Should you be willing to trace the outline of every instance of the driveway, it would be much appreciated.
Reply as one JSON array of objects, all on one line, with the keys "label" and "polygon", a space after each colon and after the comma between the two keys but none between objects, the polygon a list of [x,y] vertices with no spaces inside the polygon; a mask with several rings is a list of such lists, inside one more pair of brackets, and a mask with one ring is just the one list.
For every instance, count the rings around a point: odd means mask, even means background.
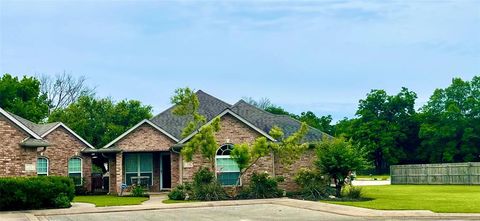
[{"label": "driveway", "polygon": [[94,220],[111,221],[128,221],[133,220],[137,221],[156,220],[169,220],[173,221],[186,220],[197,220],[201,221],[205,220],[222,221],[245,221],[256,220],[260,221],[273,220],[310,220],[314,221],[329,220],[333,221],[350,220],[367,220],[360,218],[333,214],[322,212],[279,205],[265,204],[257,205],[228,206],[220,207],[189,208],[175,209],[154,210],[142,211],[123,212],[107,213],[82,214],[74,215],[66,215],[39,217],[39,220],[62,221],[90,221]]}]

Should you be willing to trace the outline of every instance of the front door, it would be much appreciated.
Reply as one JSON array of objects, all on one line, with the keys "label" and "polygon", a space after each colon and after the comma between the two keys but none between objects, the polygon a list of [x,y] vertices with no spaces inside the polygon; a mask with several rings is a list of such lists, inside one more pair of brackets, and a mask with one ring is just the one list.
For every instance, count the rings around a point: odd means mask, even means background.
[{"label": "front door", "polygon": [[160,190],[165,189],[170,189],[171,187],[171,166],[170,153],[162,153],[160,156]]}]

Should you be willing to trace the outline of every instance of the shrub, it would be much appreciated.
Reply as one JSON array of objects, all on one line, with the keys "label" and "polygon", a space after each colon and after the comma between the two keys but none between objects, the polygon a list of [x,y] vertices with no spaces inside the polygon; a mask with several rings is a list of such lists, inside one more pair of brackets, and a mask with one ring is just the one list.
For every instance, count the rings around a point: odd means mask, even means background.
[{"label": "shrub", "polygon": [[316,200],[325,198],[330,195],[335,193],[335,190],[329,186],[329,179],[323,176],[317,171],[313,171],[309,169],[301,168],[295,177],[295,181],[299,186],[301,190],[301,194],[302,198],[309,200]]},{"label": "shrub", "polygon": [[141,197],[146,196],[145,191],[145,190],[142,186],[136,185],[134,185],[132,189],[132,196],[137,197]]},{"label": "shrub", "polygon": [[283,177],[271,177],[266,173],[262,173],[258,174],[253,172],[249,186],[241,191],[238,198],[245,199],[254,199],[275,198],[283,196],[283,190],[278,188],[278,182],[283,182]]},{"label": "shrub", "polygon": [[222,186],[218,183],[213,172],[210,171],[206,168],[202,168],[195,172],[193,186],[192,184],[193,199],[198,200],[204,201],[208,201],[223,200],[228,198],[226,193]]},{"label": "shrub", "polygon": [[361,187],[357,187],[349,185],[345,186],[344,187],[342,190],[342,197],[350,199],[358,199],[362,198],[362,189]]},{"label": "shrub", "polygon": [[5,178],[0,178],[0,210],[22,210],[29,209],[52,208],[61,208],[70,207],[70,203],[73,199],[75,189],[72,180],[67,177],[59,177],[50,176],[46,177],[27,177]]},{"label": "shrub", "polygon": [[192,189],[191,185],[188,183],[184,183],[186,184],[181,184],[176,186],[168,195],[169,199],[176,200],[186,200],[186,198],[193,194],[191,193]]}]

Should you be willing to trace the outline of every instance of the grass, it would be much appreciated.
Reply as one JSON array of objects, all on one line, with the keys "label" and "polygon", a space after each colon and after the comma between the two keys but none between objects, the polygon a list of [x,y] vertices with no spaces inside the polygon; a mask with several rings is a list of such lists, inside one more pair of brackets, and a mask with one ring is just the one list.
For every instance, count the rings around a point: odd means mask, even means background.
[{"label": "grass", "polygon": [[183,203],[199,202],[200,201],[192,200],[179,200],[165,199],[167,200],[163,200],[162,203],[168,204]]},{"label": "grass", "polygon": [[373,200],[359,201],[321,201],[329,203],[384,210],[430,210],[434,212],[447,213],[480,213],[480,186],[448,185],[387,185],[383,186],[366,186],[362,187],[364,198],[370,198]]},{"label": "grass", "polygon": [[358,180],[388,180],[390,179],[390,175],[357,175],[356,178]]},{"label": "grass", "polygon": [[149,199],[148,197],[125,197],[109,195],[96,195],[94,196],[76,196],[73,201],[74,202],[78,202],[95,204],[98,207],[113,206],[134,205],[138,205],[145,201]]}]

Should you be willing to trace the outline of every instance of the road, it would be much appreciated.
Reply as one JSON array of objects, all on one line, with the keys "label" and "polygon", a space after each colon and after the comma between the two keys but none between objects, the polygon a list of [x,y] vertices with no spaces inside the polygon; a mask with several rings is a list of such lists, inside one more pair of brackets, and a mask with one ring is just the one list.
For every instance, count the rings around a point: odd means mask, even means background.
[{"label": "road", "polygon": [[275,220],[290,220],[321,221],[364,220],[366,219],[327,213],[278,205],[264,204],[252,205],[214,207],[194,208],[171,209],[155,210],[127,212],[103,213],[72,215],[67,215],[43,217],[39,217],[40,220],[61,221],[92,221],[96,220],[109,221],[128,221],[132,220],[137,221],[165,220],[174,221],[188,220],[209,221],[251,221],[256,220],[260,221]]}]

